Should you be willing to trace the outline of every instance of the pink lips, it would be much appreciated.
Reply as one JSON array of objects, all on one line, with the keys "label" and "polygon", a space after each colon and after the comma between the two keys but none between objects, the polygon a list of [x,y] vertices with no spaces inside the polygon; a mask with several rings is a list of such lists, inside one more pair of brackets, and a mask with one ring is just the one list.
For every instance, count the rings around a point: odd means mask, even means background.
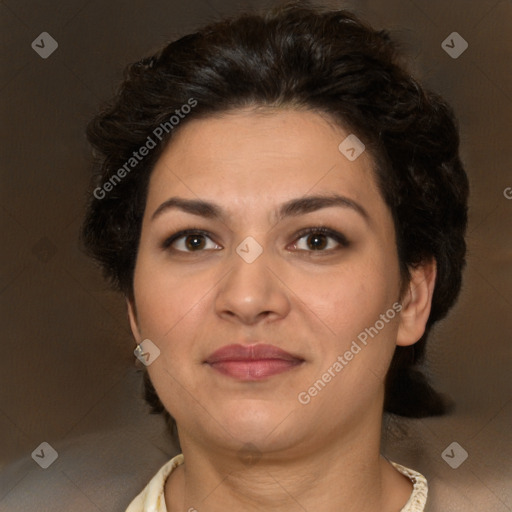
[{"label": "pink lips", "polygon": [[303,362],[303,359],[294,356],[274,346],[266,344],[243,345],[237,344],[231,344],[223,347],[212,353],[205,362],[214,369],[224,374],[239,380],[250,381],[258,380],[290,370]]}]

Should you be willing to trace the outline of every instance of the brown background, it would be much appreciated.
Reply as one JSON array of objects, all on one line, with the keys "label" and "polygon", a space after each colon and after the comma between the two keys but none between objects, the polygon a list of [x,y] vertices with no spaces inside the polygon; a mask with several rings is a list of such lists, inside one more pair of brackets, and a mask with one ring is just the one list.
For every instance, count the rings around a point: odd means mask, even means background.
[{"label": "brown background", "polygon": [[[148,415],[140,396],[140,381],[135,369],[132,341],[122,298],[109,291],[95,266],[79,251],[77,239],[88,178],[89,150],[84,137],[84,125],[119,82],[124,65],[157,49],[163,43],[194,30],[203,23],[246,7],[263,7],[274,2],[210,0],[134,2],[73,0],[66,2],[4,0],[0,6],[2,43],[1,104],[3,125],[1,151],[2,176],[0,205],[3,236],[3,259],[0,275],[0,291],[3,337],[0,371],[0,511],[122,511],[160,466],[176,451],[166,438],[161,418]],[[382,2],[368,0],[328,4],[353,8],[377,27],[390,29],[404,44],[419,78],[453,104],[461,124],[462,154],[471,183],[468,267],[460,300],[446,321],[436,328],[428,350],[429,371],[436,386],[451,395],[458,405],[455,413],[447,418],[388,422],[384,437],[384,453],[392,459],[422,472],[429,480],[432,511],[512,511],[510,342],[512,335],[512,200],[505,199],[504,190],[511,185],[512,46],[511,42],[512,4],[509,0],[453,1],[394,0]],[[32,451],[45,440],[59,452],[58,460],[44,471],[31,458]],[[470,456],[458,469],[451,469],[440,455],[453,440],[463,446]],[[470,43],[465,53],[453,60],[441,47],[441,42],[455,30]],[[60,46],[51,56],[43,60],[30,46],[42,31],[50,32]]]}]

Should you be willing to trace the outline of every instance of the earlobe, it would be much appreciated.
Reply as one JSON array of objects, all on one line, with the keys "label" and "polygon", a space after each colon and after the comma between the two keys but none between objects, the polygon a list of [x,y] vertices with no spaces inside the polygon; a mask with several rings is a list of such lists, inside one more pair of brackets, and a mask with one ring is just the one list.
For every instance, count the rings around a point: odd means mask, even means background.
[{"label": "earlobe", "polygon": [[400,322],[397,337],[397,345],[402,346],[407,346],[416,343],[424,333],[427,321],[430,313],[437,272],[435,258],[410,269],[411,278],[406,292],[402,302],[402,309],[400,313]]},{"label": "earlobe", "polygon": [[128,316],[132,333],[134,337],[137,344],[140,343],[141,339],[140,333],[138,325],[135,305],[131,298],[125,297],[127,305]]}]

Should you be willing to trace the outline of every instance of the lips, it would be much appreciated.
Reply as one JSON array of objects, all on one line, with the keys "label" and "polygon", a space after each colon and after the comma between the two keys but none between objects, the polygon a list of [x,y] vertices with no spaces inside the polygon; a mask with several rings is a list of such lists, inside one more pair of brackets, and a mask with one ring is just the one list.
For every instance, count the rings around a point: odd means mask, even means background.
[{"label": "lips", "polygon": [[223,374],[239,380],[253,381],[263,379],[292,369],[301,364],[304,360],[285,351],[275,346],[266,344],[257,344],[249,345],[231,344],[223,347],[214,352],[206,359],[205,363],[215,370]]}]

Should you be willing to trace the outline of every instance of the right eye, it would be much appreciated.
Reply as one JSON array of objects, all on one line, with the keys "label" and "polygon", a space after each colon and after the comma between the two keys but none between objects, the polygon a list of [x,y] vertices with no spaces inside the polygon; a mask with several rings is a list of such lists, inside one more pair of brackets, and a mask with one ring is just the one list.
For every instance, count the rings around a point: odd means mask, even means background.
[{"label": "right eye", "polygon": [[[197,252],[201,252],[205,247],[204,239],[207,238],[211,240],[209,233],[198,229],[185,229],[187,230],[182,230],[172,235],[163,242],[162,247],[163,249],[167,249],[171,248],[175,251],[188,253]],[[213,245],[219,246],[212,241]]]}]

